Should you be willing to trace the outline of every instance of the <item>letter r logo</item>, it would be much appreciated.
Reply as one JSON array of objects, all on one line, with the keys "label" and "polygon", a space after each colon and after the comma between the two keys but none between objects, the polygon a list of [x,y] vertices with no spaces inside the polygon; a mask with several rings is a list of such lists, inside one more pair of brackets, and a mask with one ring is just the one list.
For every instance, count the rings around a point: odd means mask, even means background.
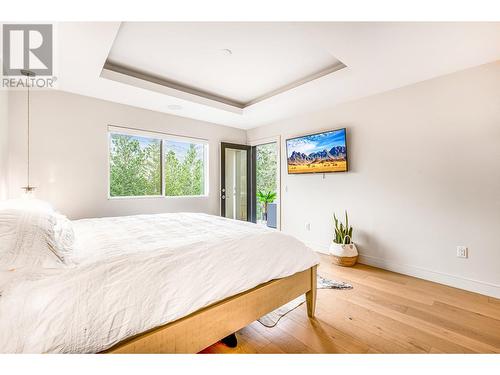
[{"label": "letter r logo", "polygon": [[6,76],[20,76],[23,69],[32,71],[38,76],[51,76],[53,72],[53,56],[52,25],[48,24],[3,24],[3,74]]}]

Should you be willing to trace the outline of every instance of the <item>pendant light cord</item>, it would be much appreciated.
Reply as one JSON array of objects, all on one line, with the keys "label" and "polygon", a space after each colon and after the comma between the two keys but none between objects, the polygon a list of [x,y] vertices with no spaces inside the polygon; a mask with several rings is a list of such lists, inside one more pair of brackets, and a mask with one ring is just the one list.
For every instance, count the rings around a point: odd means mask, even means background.
[{"label": "pendant light cord", "polygon": [[30,91],[29,80],[29,76],[27,76],[27,105],[28,109],[27,114],[27,185],[29,188],[30,184]]},{"label": "pendant light cord", "polygon": [[26,76],[27,101],[27,166],[26,164],[27,170],[26,169],[27,177],[27,185],[22,187],[24,188],[26,194],[30,194],[35,189],[30,184],[30,172],[31,168],[30,161],[30,141],[31,121],[30,117],[31,111],[31,104],[30,81],[30,77],[35,76],[35,73],[31,71],[22,69],[21,74]]}]

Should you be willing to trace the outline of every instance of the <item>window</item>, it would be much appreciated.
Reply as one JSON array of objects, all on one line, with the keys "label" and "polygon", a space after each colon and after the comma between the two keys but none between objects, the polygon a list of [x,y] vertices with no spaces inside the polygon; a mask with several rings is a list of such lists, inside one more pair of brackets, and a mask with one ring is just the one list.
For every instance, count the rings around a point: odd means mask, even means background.
[{"label": "window", "polygon": [[159,133],[150,133],[120,128],[110,127],[109,134],[109,197],[116,197],[193,196],[203,196],[208,194],[207,183],[207,165],[208,145],[206,141],[167,135]]},{"label": "window", "polygon": [[129,196],[148,196],[161,195],[161,153],[160,140],[151,138],[118,134],[111,134],[110,155],[110,197]]},{"label": "window", "polygon": [[181,196],[204,195],[204,145],[200,144],[183,142],[177,141],[165,140],[163,144],[164,149],[165,171],[165,196]]}]

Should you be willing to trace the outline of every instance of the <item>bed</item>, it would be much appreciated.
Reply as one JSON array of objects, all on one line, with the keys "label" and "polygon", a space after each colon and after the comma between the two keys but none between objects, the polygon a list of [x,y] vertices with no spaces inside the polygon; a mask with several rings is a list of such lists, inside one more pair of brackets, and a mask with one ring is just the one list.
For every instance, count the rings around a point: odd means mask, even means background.
[{"label": "bed", "polygon": [[0,353],[196,353],[300,295],[306,293],[308,315],[313,316],[316,296],[316,275],[317,255],[292,236],[253,224],[204,214],[177,213],[77,220],[70,223],[74,234],[74,245],[66,255],[64,267],[20,267],[0,270]]}]

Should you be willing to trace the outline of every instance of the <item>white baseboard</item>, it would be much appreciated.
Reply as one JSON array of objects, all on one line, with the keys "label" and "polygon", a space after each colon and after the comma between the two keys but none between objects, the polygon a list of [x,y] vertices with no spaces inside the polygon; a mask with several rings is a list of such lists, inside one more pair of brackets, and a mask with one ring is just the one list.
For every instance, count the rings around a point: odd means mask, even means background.
[{"label": "white baseboard", "polygon": [[[377,257],[360,254],[358,261],[362,264],[368,265],[411,276],[473,292],[496,298],[500,298],[500,285],[449,274],[430,270],[419,267],[396,263]],[[307,243],[307,246],[322,254],[328,254],[328,247],[323,245]]]}]

